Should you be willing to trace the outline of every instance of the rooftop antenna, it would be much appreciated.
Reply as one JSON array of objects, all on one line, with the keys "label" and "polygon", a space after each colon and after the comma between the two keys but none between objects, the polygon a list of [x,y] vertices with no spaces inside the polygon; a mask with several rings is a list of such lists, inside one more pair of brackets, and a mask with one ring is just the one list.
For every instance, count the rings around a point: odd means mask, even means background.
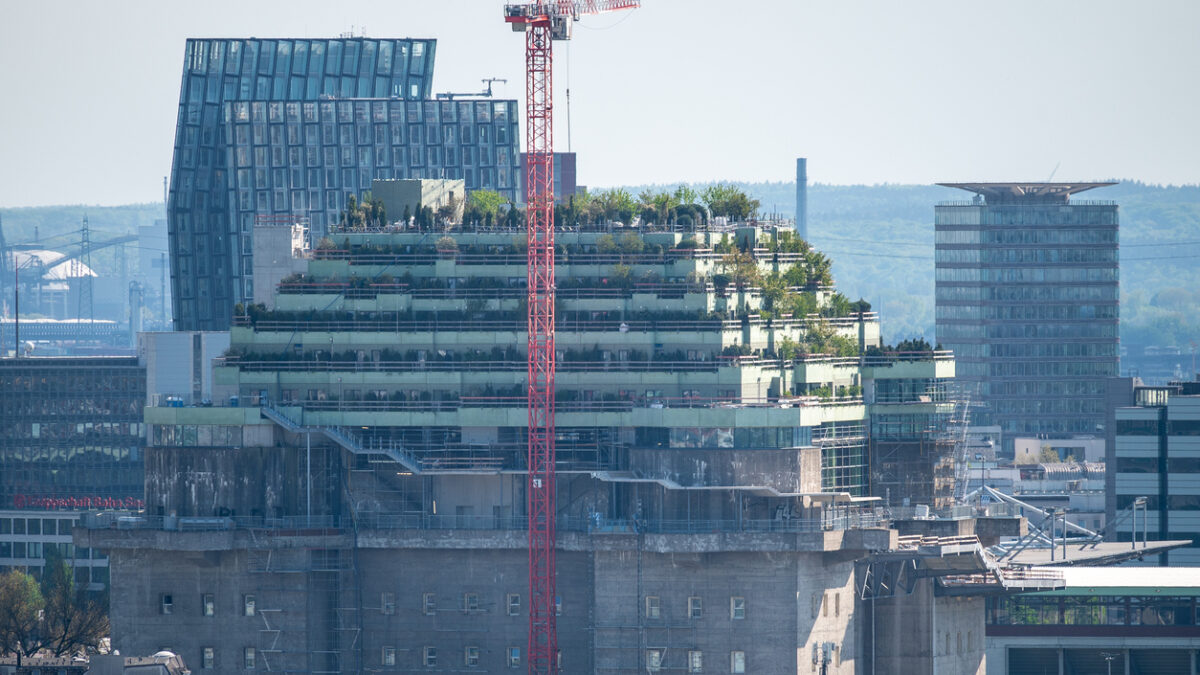
[{"label": "rooftop antenna", "polygon": [[1061,161],[1059,161],[1054,168],[1046,181],[1048,183],[1052,182],[1053,179],[1058,170],[1061,165]]}]

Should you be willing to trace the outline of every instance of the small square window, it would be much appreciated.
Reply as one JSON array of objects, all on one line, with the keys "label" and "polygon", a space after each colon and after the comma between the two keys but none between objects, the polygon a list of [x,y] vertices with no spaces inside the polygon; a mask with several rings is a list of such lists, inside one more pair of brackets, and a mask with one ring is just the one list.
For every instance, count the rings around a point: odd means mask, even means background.
[{"label": "small square window", "polygon": [[244,595],[243,600],[244,616],[255,616],[256,610],[256,600],[254,595]]},{"label": "small square window", "polygon": [[436,613],[436,597],[434,593],[425,593],[423,596],[423,613],[426,615],[432,615]]},{"label": "small square window", "polygon": [[215,669],[215,647],[202,647],[201,664],[201,669]]},{"label": "small square window", "polygon": [[381,663],[385,666],[394,666],[396,659],[396,650],[394,646],[382,646]]},{"label": "small square window", "polygon": [[392,615],[395,611],[395,598],[393,593],[389,592],[383,592],[381,595],[381,613],[387,615]]},{"label": "small square window", "polygon": [[745,597],[734,596],[730,598],[730,618],[733,620],[741,620],[745,618]]},{"label": "small square window", "polygon": [[479,608],[479,601],[478,594],[474,593],[463,593],[462,607],[464,611],[477,611]]},{"label": "small square window", "polygon": [[427,667],[437,666],[437,648],[432,646],[425,646],[423,650],[423,664]]},{"label": "small square window", "polygon": [[469,646],[464,648],[464,665],[470,667],[474,667],[479,665],[480,652],[478,646]]},{"label": "small square window", "polygon": [[161,613],[165,615],[173,614],[173,596],[169,594],[160,595],[160,603]]},{"label": "small square window", "polygon": [[732,651],[730,655],[730,673],[746,673],[746,660],[744,651]]},{"label": "small square window", "polygon": [[202,616],[211,617],[215,615],[215,599],[213,594],[203,594],[202,599]]},{"label": "small square window", "polygon": [[653,619],[658,619],[661,615],[660,598],[657,596],[647,596],[645,599],[645,612],[646,618]]},{"label": "small square window", "polygon": [[646,652],[646,668],[648,672],[659,672],[662,668],[662,651],[658,649],[648,649]]},{"label": "small square window", "polygon": [[516,616],[520,614],[520,604],[521,602],[519,594],[507,594],[506,599],[507,613],[511,616]]},{"label": "small square window", "polygon": [[519,667],[521,664],[521,652],[520,647],[509,647],[507,651],[508,657],[508,665],[511,667]]},{"label": "small square window", "polygon": [[702,618],[702,601],[700,597],[696,596],[692,596],[688,598],[688,617],[694,619]]},{"label": "small square window", "polygon": [[243,651],[243,670],[255,670],[256,666],[256,652],[254,647],[245,647]]},{"label": "small square window", "polygon": [[688,651],[688,673],[699,673],[703,672],[703,653],[700,651]]}]

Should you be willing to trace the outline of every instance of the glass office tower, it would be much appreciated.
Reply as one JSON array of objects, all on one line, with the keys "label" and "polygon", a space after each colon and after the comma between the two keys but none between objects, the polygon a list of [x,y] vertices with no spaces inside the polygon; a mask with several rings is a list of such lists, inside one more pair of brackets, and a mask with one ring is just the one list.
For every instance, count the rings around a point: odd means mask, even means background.
[{"label": "glass office tower", "polygon": [[431,100],[431,82],[436,43],[432,40],[347,38],[341,39],[196,39],[187,41],[168,208],[174,322],[178,330],[223,330],[229,327],[233,304],[252,298],[252,228],[256,215],[291,215],[308,218],[314,238],[322,236],[344,207],[347,195],[367,192],[373,179],[434,178],[465,179],[467,189],[494,189],[513,201],[517,196],[518,136],[515,100]]},{"label": "glass office tower", "polygon": [[1001,425],[1007,447],[1015,435],[1068,436],[1078,434],[1103,434],[1105,418],[1105,378],[1118,375],[1118,206],[1113,202],[1070,201],[1070,195],[1112,183],[1061,184],[979,183],[942,185],[975,192],[973,201],[940,203],[935,209],[936,247],[936,341],[956,354],[958,380],[973,385],[982,406],[972,409],[972,423]]}]

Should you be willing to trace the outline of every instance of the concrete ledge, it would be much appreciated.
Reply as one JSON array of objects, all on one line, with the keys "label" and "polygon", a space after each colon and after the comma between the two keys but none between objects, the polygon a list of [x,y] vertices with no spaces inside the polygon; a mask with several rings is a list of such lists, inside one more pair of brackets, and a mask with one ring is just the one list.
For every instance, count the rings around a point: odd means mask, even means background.
[{"label": "concrete ledge", "polygon": [[[593,533],[563,532],[558,533],[558,550],[567,551],[636,550],[641,536],[642,550],[660,553],[750,552],[800,552],[821,553],[886,550],[896,547],[895,530],[879,528],[805,533],[722,532],[678,534]],[[106,549],[153,549],[179,551],[210,551],[243,549],[352,548],[356,543],[351,532],[332,530],[238,530],[187,532],[147,529],[131,530],[74,528],[74,545]],[[522,530],[468,530],[365,529],[359,532],[356,545],[361,549],[437,549],[441,550],[494,549],[525,550],[528,536]]]}]

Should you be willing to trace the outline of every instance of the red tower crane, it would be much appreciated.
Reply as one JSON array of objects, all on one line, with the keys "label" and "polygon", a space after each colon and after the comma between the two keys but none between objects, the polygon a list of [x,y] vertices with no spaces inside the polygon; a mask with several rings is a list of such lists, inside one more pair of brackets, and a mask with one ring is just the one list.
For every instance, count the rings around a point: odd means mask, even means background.
[{"label": "red tower crane", "polygon": [[516,32],[526,32],[526,107],[527,171],[526,180],[528,288],[528,478],[527,494],[530,606],[527,660],[529,673],[554,673],[558,671],[556,620],[556,577],[555,558],[556,522],[555,419],[555,287],[554,260],[553,123],[553,40],[570,40],[573,22],[586,15],[640,6],[640,0],[537,0],[529,3],[507,4],[504,18]]}]

